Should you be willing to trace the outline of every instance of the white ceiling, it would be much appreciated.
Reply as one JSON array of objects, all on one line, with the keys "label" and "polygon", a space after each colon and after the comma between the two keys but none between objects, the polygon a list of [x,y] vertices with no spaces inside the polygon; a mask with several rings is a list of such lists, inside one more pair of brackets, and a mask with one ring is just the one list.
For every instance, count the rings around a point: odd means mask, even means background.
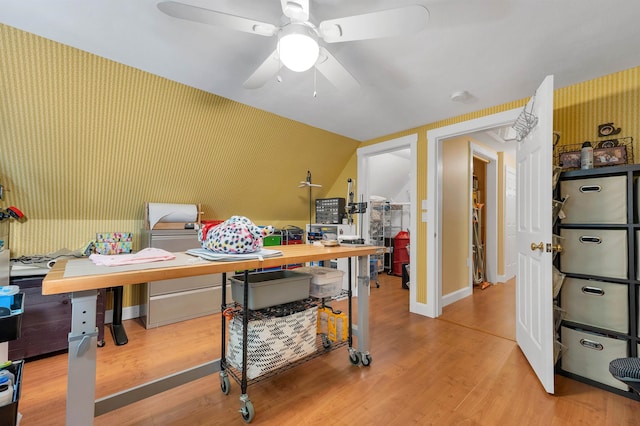
[{"label": "white ceiling", "polygon": [[[0,22],[184,84],[304,123],[359,140],[366,140],[488,107],[531,96],[546,74],[554,74],[557,88],[563,87],[640,65],[640,0],[310,0],[311,20],[315,23],[326,19],[358,14],[416,3],[426,6],[430,13],[427,29],[416,35],[392,38],[329,44],[325,46],[360,83],[360,88],[341,93],[317,73],[317,97],[313,97],[315,72],[296,73],[283,69],[281,84],[274,79],[260,89],[248,90],[241,85],[275,48],[276,40],[173,18],[159,11],[154,0],[3,0],[0,4]],[[279,0],[181,0],[188,4],[276,24],[281,24],[282,12]],[[466,89],[473,97],[466,102],[451,102],[450,93]]]}]

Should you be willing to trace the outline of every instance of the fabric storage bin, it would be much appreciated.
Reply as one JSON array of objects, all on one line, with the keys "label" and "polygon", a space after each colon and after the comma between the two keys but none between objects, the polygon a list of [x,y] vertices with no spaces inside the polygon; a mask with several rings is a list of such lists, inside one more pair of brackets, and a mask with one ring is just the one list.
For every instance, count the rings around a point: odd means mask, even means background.
[{"label": "fabric storage bin", "polygon": [[567,217],[560,221],[565,224],[627,224],[627,193],[626,176],[610,176],[612,177],[566,180],[560,182],[560,193],[563,198],[568,197],[562,209]]},{"label": "fabric storage bin", "polygon": [[[309,294],[310,283],[312,276],[308,274],[294,272],[290,270],[272,271],[249,274],[248,279],[249,288],[248,291],[248,303],[245,309],[256,310],[308,298]],[[244,298],[244,275],[235,275],[230,278],[233,299],[236,303],[243,304]]]},{"label": "fabric storage bin", "polygon": [[294,272],[299,272],[309,274],[312,276],[310,283],[310,288],[309,295],[318,298],[324,298],[336,296],[342,291],[342,280],[344,273],[343,271],[337,269],[317,266],[310,266],[293,269]]},{"label": "fabric storage bin", "polygon": [[597,334],[572,329],[562,326],[561,331],[561,341],[567,348],[560,359],[562,369],[566,371],[625,391],[630,390],[625,384],[613,377],[609,371],[609,364],[613,359],[628,357],[628,341],[616,339]]},{"label": "fabric storage bin", "polygon": [[[299,312],[285,316],[254,320],[249,321],[247,331],[247,379],[253,379],[316,352],[316,334],[318,310],[317,305]],[[240,371],[242,366],[243,334],[242,315],[235,315],[229,323],[229,342],[227,350],[227,362]]]},{"label": "fabric storage bin", "polygon": [[580,323],[623,333],[629,333],[628,307],[628,286],[624,284],[619,284],[600,281],[586,280],[574,278],[565,278],[561,291],[561,306],[565,313],[565,320]]},{"label": "fabric storage bin", "polygon": [[627,236],[625,230],[580,229],[563,229],[559,230],[563,241],[563,250],[560,254],[560,270],[564,273],[573,273],[623,279],[627,279]]}]

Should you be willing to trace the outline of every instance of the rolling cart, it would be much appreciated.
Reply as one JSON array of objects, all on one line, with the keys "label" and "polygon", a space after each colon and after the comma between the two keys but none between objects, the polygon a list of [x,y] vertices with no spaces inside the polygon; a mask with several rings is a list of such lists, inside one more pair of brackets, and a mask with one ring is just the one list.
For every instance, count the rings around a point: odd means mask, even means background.
[{"label": "rolling cart", "polygon": [[[249,326],[250,320],[261,320],[265,318],[264,310],[253,311],[244,308],[249,305],[249,272],[244,270],[243,300],[242,304],[237,303],[225,304],[227,287],[227,273],[222,274],[222,306],[220,370],[219,375],[221,391],[226,395],[230,394],[231,386],[230,376],[238,383],[241,389],[240,404],[240,413],[245,423],[250,423],[255,415],[255,408],[247,393],[248,386],[271,377],[323,354],[344,346],[348,346],[349,360],[354,365],[361,364],[368,367],[371,363],[371,356],[368,352],[360,353],[353,348],[352,297],[352,285],[351,278],[352,258],[348,260],[348,280],[347,301],[348,307],[346,339],[342,339],[333,332],[332,340],[327,333],[316,333],[316,327],[313,327],[314,339],[312,350],[302,357],[270,370],[266,370],[257,376],[249,377],[250,366],[248,348]],[[227,319],[231,325],[231,319],[241,317],[242,351],[241,362],[237,369],[227,357],[227,346],[231,336],[227,336]],[[317,316],[317,307],[326,308],[331,298],[318,299],[311,297],[303,301],[280,305],[282,311],[301,312],[305,309],[315,308],[312,314]],[[368,280],[370,277],[361,277]]]}]

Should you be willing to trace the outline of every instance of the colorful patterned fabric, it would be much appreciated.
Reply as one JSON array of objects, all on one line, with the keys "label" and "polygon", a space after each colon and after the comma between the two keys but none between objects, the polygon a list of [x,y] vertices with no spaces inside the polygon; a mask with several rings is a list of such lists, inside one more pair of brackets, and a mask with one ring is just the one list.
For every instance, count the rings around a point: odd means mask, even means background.
[{"label": "colorful patterned fabric", "polygon": [[248,218],[241,216],[234,216],[217,225],[204,225],[198,232],[199,241],[202,243],[202,247],[217,253],[235,254],[252,253],[260,250],[263,245],[263,236],[271,235],[274,231],[272,226],[260,227],[254,224]]}]

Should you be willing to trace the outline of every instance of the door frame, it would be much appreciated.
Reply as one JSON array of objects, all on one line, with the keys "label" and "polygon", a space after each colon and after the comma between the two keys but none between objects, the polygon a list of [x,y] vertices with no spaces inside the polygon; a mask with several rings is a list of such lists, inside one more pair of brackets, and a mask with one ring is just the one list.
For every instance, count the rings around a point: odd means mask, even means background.
[{"label": "door frame", "polygon": [[[485,261],[486,265],[485,276],[485,281],[496,284],[497,280],[498,251],[497,246],[497,216],[498,198],[497,194],[498,188],[498,157],[497,152],[471,141],[470,146],[470,162],[472,171],[473,158],[476,157],[486,161],[485,206],[482,218],[484,220],[486,229],[485,252]],[[469,237],[470,244],[469,255],[469,259],[472,259],[472,216],[470,212],[469,225],[470,232]],[[473,197],[473,190],[470,184],[470,206],[472,205]],[[471,278],[471,288],[473,285],[473,278]],[[442,306],[447,306],[447,302]]]},{"label": "door frame", "polygon": [[442,235],[442,144],[448,139],[480,131],[484,131],[513,124],[522,110],[521,107],[510,110],[427,131],[428,150],[427,169],[427,183],[426,218],[428,226],[427,243],[427,303],[424,311],[427,316],[435,318],[441,315],[443,306],[442,293],[442,267],[441,263]]},{"label": "door frame", "polygon": [[[357,179],[356,183],[357,193],[357,202],[361,195],[368,202],[370,195],[368,185],[367,178],[369,171],[369,166],[368,161],[370,157],[405,149],[409,149],[411,161],[409,192],[410,204],[410,226],[409,231],[411,236],[417,236],[417,211],[416,207],[417,189],[417,151],[418,133],[405,136],[395,139],[357,149]],[[411,266],[414,262],[416,258],[417,244],[411,243],[409,252],[410,272],[409,283],[416,283],[416,268]],[[416,299],[417,293],[415,289],[415,285],[409,285],[410,302],[409,307],[410,312],[419,313],[423,313],[421,308]],[[363,215],[363,229],[369,229],[369,214]]]},{"label": "door frame", "polygon": [[[516,167],[509,165],[505,165],[504,174],[505,189],[504,200],[504,226],[505,230],[503,243],[504,245],[505,260],[504,265],[505,265],[504,274],[498,277],[500,281],[505,282],[516,276],[517,266],[517,255],[515,252],[515,243],[511,250],[509,250],[508,240],[509,236],[508,228],[509,224],[507,219],[509,214],[512,215],[514,234],[513,238],[515,239],[515,233],[517,232],[515,228],[516,214],[516,208],[517,196],[513,197],[513,205],[509,209],[509,184],[510,174],[513,179],[513,187],[511,188],[514,193],[516,192]],[[514,260],[514,263],[508,263],[507,259]],[[514,256],[511,259],[507,256]]]}]

